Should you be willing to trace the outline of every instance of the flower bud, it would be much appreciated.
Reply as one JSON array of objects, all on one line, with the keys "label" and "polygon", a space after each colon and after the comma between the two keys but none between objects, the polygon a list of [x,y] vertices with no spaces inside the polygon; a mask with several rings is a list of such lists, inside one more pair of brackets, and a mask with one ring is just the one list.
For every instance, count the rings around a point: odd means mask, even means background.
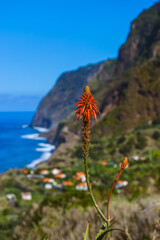
[{"label": "flower bud", "polygon": [[123,170],[128,164],[129,166],[128,160],[128,159],[129,158],[125,157],[121,165],[121,169]]},{"label": "flower bud", "polygon": [[85,86],[84,93],[84,94],[89,95],[91,94],[90,89],[90,87],[89,86]]}]

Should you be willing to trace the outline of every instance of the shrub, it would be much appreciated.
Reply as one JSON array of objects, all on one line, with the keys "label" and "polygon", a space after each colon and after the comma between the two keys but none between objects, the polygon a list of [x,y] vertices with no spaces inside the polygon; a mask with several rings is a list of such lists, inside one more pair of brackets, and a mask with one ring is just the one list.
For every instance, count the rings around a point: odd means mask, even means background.
[{"label": "shrub", "polygon": [[136,148],[140,149],[144,149],[147,145],[147,141],[146,137],[139,132],[137,134],[137,141]]},{"label": "shrub", "polygon": [[122,146],[119,150],[120,153],[125,155],[131,152],[133,148],[135,143],[134,138],[130,138],[125,145]]},{"label": "shrub", "polygon": [[123,141],[124,143],[126,139],[125,136],[123,136],[119,138],[117,142],[119,144],[123,143]]},{"label": "shrub", "polygon": [[160,137],[160,132],[156,131],[155,131],[152,136],[153,139],[158,140]]}]

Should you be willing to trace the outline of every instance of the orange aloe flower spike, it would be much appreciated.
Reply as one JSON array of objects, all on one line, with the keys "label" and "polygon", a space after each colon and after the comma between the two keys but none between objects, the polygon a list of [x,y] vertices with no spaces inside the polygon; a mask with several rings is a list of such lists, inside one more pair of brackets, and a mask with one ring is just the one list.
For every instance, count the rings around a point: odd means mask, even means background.
[{"label": "orange aloe flower spike", "polygon": [[97,101],[95,100],[93,95],[91,94],[89,86],[85,86],[84,92],[83,93],[80,99],[78,99],[78,103],[75,105],[78,107],[75,112],[76,114],[77,112],[77,121],[80,116],[81,119],[83,116],[85,121],[90,121],[93,115],[96,121],[97,119],[96,114],[101,112],[99,112],[97,107],[95,104]]}]

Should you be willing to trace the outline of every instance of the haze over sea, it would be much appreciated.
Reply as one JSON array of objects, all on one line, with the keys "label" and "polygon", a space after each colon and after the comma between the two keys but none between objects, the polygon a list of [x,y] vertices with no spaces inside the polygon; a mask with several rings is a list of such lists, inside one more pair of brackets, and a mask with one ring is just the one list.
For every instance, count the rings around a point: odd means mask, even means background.
[{"label": "haze over sea", "polygon": [[27,166],[33,169],[37,163],[47,160],[51,156],[51,152],[54,150],[54,146],[47,143],[47,141],[44,137],[40,137],[39,134],[40,131],[44,131],[44,129],[39,128],[33,129],[27,126],[30,124],[34,114],[34,112],[0,112],[0,173],[1,173],[10,169],[19,168],[23,168]]}]

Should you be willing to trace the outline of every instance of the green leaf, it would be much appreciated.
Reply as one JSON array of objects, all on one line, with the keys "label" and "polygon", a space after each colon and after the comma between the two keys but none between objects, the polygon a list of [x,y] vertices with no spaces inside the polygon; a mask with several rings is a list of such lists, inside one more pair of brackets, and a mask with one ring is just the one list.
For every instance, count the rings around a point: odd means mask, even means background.
[{"label": "green leaf", "polygon": [[113,229],[108,229],[108,228],[104,230],[100,230],[96,237],[96,240],[102,240],[105,235],[109,232],[115,230]]},{"label": "green leaf", "polygon": [[116,219],[112,224],[111,223],[109,227],[108,227],[105,225],[102,226],[98,233],[96,237],[96,240],[102,240],[105,235],[109,232],[114,230],[115,229],[111,229],[111,225],[112,227],[114,223],[115,224],[117,221]]},{"label": "green leaf", "polygon": [[85,233],[84,240],[89,240],[89,235],[88,237],[89,233],[89,224],[88,222],[87,227]]},{"label": "green leaf", "polygon": [[102,233],[106,230],[106,225],[103,225],[99,231],[96,237],[96,240],[99,238],[97,237],[100,237]]}]

